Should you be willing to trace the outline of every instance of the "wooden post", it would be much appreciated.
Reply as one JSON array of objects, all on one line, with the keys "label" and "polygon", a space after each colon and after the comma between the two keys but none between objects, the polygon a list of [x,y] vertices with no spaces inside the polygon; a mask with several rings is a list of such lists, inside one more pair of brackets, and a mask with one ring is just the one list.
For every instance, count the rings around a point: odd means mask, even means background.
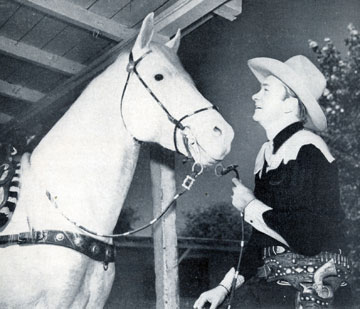
[{"label": "wooden post", "polygon": [[[153,227],[154,251],[154,257],[156,281],[156,309],[179,309],[178,267],[177,247],[176,220],[175,204],[172,209]],[[175,175],[174,169],[175,165],[174,153],[156,146],[152,146],[150,152],[150,164],[152,184],[153,204],[153,210],[154,216],[158,216],[161,212],[171,201],[176,192]]]}]

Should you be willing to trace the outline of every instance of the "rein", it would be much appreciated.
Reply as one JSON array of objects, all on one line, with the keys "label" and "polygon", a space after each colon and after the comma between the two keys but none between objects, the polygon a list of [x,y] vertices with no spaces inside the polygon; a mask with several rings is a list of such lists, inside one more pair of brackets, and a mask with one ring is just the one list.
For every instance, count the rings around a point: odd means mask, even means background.
[{"label": "rein", "polygon": [[[171,114],[165,106],[158,98],[143,79],[137,70],[137,66],[146,56],[153,51],[149,50],[138,59],[134,60],[132,51],[129,55],[129,61],[126,69],[128,73],[124,88],[122,92],[120,104],[120,109],[121,117],[125,127],[134,139],[137,140],[132,133],[127,129],[122,110],[123,102],[127,87],[132,73],[134,73],[144,87],[149,93],[155,101],[167,115],[169,121],[175,125],[174,130],[173,136],[174,146],[176,152],[180,153],[177,143],[176,138],[177,129],[180,129],[182,131],[189,127],[185,126],[181,123],[183,120],[201,112],[203,112],[212,109],[219,110],[216,106],[212,105],[208,107],[204,107],[189,114],[185,115],[178,120]],[[187,139],[185,135],[183,135],[183,142],[187,152],[191,155],[187,145]]]},{"label": "rein", "polygon": [[49,191],[45,191],[48,198],[54,206],[66,220],[78,228],[82,231],[94,236],[102,237],[107,238],[118,238],[131,235],[139,232],[153,225],[161,219],[169,210],[176,200],[186,192],[190,190],[195,181],[198,176],[202,174],[203,170],[203,166],[198,163],[194,163],[192,169],[191,175],[187,175],[184,180],[182,184],[183,189],[174,196],[172,200],[162,212],[148,223],[138,228],[123,233],[117,234],[100,234],[90,230],[87,228],[79,224],[71,219],[61,211],[57,203],[55,198],[51,195]]},{"label": "rein", "polygon": [[[231,309],[233,299],[235,294],[237,279],[238,279],[241,263],[245,241],[244,240],[244,214],[241,210],[240,214],[241,220],[241,232],[242,232],[240,245],[240,249],[237,266],[234,275],[232,282],[228,304],[226,308]],[[220,177],[225,175],[232,171],[234,172],[236,177],[239,181],[239,178],[240,180],[239,173],[237,170],[238,165],[229,165],[228,167],[224,168],[221,163],[220,163],[216,165],[215,170],[215,175]]]}]

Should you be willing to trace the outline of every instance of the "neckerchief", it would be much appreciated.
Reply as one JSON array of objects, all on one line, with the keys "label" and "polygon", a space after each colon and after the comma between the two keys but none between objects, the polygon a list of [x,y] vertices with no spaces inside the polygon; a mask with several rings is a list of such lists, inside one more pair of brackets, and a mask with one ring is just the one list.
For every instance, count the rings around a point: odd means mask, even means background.
[{"label": "neckerchief", "polygon": [[291,160],[295,160],[302,146],[312,144],[321,151],[330,164],[334,159],[329,150],[326,144],[321,137],[310,131],[303,128],[302,124],[297,122],[287,127],[283,130],[272,140],[265,142],[262,146],[257,156],[255,163],[254,174],[260,172],[259,176],[261,177],[265,159],[267,163],[266,172],[277,169],[282,162],[286,164]]}]

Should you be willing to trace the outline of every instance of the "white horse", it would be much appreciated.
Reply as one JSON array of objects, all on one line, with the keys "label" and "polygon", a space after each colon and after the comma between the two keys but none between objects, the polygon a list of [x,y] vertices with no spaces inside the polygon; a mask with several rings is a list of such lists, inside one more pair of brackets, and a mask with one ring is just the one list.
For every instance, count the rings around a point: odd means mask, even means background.
[{"label": "white horse", "polygon": [[92,81],[68,111],[42,140],[31,155],[24,155],[22,159],[21,190],[16,210],[9,224],[0,234],[3,243],[0,247],[0,308],[103,308],[113,284],[115,271],[112,241],[108,238],[91,236],[77,227],[73,222],[99,234],[112,234],[130,185],[138,157],[140,141],[157,143],[171,150],[178,150],[203,165],[209,165],[221,160],[230,151],[233,134],[232,128],[202,95],[198,92],[189,76],[182,67],[176,55],[180,40],[180,33],[164,45],[151,42],[153,34],[153,14],[149,14],[144,21],[131,53],[123,53],[100,75]]}]

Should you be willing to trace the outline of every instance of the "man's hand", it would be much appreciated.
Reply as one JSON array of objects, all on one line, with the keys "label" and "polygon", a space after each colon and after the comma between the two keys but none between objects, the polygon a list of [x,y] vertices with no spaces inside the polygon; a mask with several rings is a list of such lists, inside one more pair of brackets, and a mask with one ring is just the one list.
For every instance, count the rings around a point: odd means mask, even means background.
[{"label": "man's hand", "polygon": [[201,294],[194,304],[193,308],[196,309],[203,309],[206,303],[210,303],[211,305],[210,309],[214,309],[216,308],[223,302],[227,295],[227,291],[224,287],[220,286],[218,286],[214,288]]},{"label": "man's hand", "polygon": [[233,178],[232,181],[235,186],[233,188],[232,202],[233,206],[237,208],[239,211],[243,212],[245,208],[251,201],[255,199],[255,197],[252,191],[242,184],[241,181],[236,178]]}]

